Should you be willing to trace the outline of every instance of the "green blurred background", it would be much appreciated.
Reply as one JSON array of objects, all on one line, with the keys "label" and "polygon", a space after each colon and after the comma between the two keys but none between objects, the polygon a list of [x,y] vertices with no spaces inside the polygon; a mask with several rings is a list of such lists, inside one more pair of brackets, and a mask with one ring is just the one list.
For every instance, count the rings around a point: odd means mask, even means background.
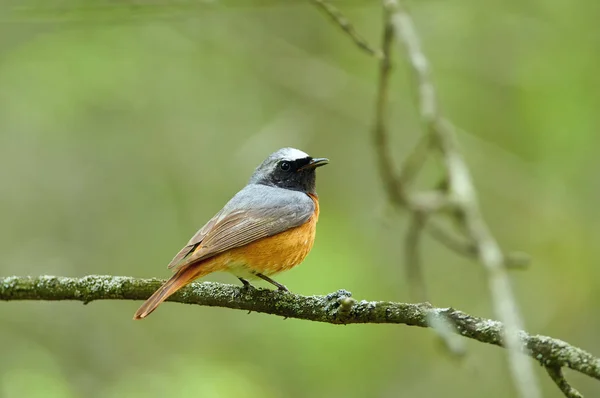
[{"label": "green blurred background", "polygon": [[[391,217],[377,172],[370,134],[378,66],[307,1],[231,1],[0,0],[0,275],[67,275],[107,274],[167,278],[166,264],[195,231],[244,185],[256,164],[281,146],[294,146],[332,161],[318,172],[321,215],[315,249],[302,265],[277,279],[295,292],[310,295],[348,289],[359,299],[409,301],[402,261],[406,216]],[[600,61],[600,3],[595,0],[494,1],[414,1],[412,10],[432,67],[445,113],[464,129],[459,137],[479,190],[485,215],[503,248],[527,251],[535,259],[529,270],[511,274],[529,331],[554,336],[600,354],[599,216],[600,81],[597,74]],[[503,349],[467,341],[468,355],[462,362],[446,357],[430,331],[402,326],[378,325],[334,326],[245,312],[167,303],[144,322],[130,320],[140,302],[90,303],[0,302],[0,397],[18,397],[513,397]],[[482,267],[424,239],[423,254],[431,300],[437,306],[452,306],[480,316],[493,317]],[[420,134],[408,72],[397,54],[393,82],[393,149],[400,162]],[[382,13],[378,1],[341,0],[334,2],[373,44],[379,43]],[[568,371],[566,376],[588,397],[600,396],[600,383]],[[540,366],[535,366],[546,397],[562,397]],[[206,279],[237,284],[232,275],[212,275]]]}]

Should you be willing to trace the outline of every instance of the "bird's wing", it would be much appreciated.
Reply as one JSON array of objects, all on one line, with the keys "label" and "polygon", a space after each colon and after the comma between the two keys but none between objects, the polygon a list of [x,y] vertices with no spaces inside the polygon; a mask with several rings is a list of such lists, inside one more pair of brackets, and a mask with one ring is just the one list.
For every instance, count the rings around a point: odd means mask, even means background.
[{"label": "bird's wing", "polygon": [[224,210],[222,209],[202,227],[195,234],[189,241],[174,257],[169,264],[167,268],[174,268],[187,256],[201,243],[208,233],[215,225],[219,220]]},{"label": "bird's wing", "polygon": [[304,193],[259,185],[248,186],[238,193],[222,210],[197,232],[187,245],[177,254],[169,266],[179,268],[205,259],[234,248],[246,245],[259,239],[274,235],[307,222],[314,213],[315,205],[312,199]]}]

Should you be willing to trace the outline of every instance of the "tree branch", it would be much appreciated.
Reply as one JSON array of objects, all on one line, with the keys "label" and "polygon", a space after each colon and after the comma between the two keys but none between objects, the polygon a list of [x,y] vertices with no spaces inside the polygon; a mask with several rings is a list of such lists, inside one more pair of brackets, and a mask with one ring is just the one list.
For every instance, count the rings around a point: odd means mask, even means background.
[{"label": "tree branch", "polygon": [[[353,300],[349,291],[342,290],[323,296],[307,296],[264,289],[245,290],[241,287],[210,282],[191,283],[170,297],[167,301],[206,306],[221,307],[270,314],[279,316],[341,325],[354,324],[402,324],[410,326],[429,327],[428,317],[449,319],[456,325],[457,333],[467,338],[498,346],[504,346],[504,325],[497,321],[473,316],[452,308],[436,308],[427,303],[414,304],[377,301]],[[0,278],[0,301],[33,300],[62,301],[68,300],[80,301],[85,304],[98,300],[146,300],[164,281],[157,279],[138,279],[130,277],[92,275],[78,278],[50,276],[30,277],[13,276]],[[600,381],[600,359],[585,351],[560,340],[545,336],[528,334],[524,331],[518,331],[520,351],[525,353],[547,368],[558,368],[567,367]]]}]

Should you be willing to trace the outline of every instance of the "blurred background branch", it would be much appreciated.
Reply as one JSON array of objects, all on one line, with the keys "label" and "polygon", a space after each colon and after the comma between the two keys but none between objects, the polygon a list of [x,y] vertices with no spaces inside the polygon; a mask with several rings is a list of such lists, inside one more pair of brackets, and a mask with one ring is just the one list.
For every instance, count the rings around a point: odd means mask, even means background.
[{"label": "blurred background branch", "polygon": [[326,0],[311,0],[313,4],[314,4],[330,17],[333,22],[338,25],[359,48],[368,54],[378,58],[382,56],[381,52],[370,45],[356,30],[352,24],[343,14],[339,9]]},{"label": "blurred background branch", "polygon": [[403,1],[382,0],[388,14],[385,25],[391,25],[394,33],[410,65],[417,90],[418,109],[426,134],[431,136],[432,148],[440,152],[444,162],[447,183],[445,189],[446,201],[455,212],[457,220],[467,232],[475,247],[478,258],[487,271],[489,287],[497,316],[506,324],[506,344],[508,348],[509,367],[519,395],[523,398],[537,398],[542,396],[530,362],[524,360],[518,352],[520,344],[517,332],[524,327],[517,303],[512,290],[500,247],[486,225],[480,210],[476,192],[471,179],[470,172],[457,146],[455,132],[451,123],[443,118],[439,109],[436,91],[432,80],[429,62],[421,47],[420,40],[412,19]]}]

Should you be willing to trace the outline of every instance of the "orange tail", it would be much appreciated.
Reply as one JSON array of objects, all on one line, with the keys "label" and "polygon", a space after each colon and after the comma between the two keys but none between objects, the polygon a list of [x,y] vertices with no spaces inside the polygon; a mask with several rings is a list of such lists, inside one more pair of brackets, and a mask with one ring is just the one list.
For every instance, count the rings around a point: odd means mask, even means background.
[{"label": "orange tail", "polygon": [[180,269],[168,280],[148,299],[144,302],[134,315],[133,319],[136,320],[143,319],[151,313],[164,301],[178,290],[196,279],[209,273],[208,267],[203,267],[199,264],[190,264]]}]

